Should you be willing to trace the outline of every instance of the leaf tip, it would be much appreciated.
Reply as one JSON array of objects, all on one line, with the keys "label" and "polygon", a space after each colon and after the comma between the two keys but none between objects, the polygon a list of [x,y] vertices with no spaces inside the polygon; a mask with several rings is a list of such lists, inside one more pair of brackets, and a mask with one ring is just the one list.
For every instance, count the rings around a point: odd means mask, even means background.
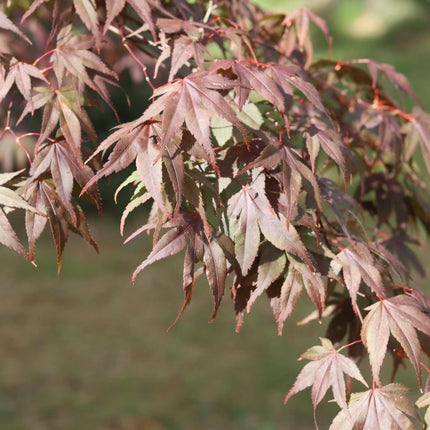
[{"label": "leaf tip", "polygon": [[213,313],[211,320],[207,323],[212,324],[214,322],[216,317],[217,311],[215,311],[214,314]]}]

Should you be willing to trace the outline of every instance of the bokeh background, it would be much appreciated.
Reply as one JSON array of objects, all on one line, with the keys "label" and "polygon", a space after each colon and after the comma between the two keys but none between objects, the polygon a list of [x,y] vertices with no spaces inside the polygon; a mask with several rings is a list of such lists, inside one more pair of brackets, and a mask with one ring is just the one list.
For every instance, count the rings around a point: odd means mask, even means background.
[{"label": "bokeh background", "polygon": [[[303,365],[297,358],[309,346],[317,343],[323,330],[316,322],[302,328],[295,325],[312,307],[305,299],[287,324],[282,337],[278,337],[268,300],[262,297],[245,320],[241,333],[236,335],[233,309],[227,293],[215,323],[207,324],[213,310],[209,288],[203,281],[197,285],[192,303],[176,326],[167,332],[182,304],[181,275],[181,256],[156,264],[140,275],[135,285],[131,284],[131,273],[150,250],[150,242],[135,240],[123,247],[118,225],[119,211],[113,211],[112,192],[108,191],[105,198],[108,216],[91,219],[92,231],[101,249],[99,256],[79,238],[71,237],[65,252],[62,273],[57,277],[55,249],[48,229],[40,240],[36,257],[37,269],[5,248],[0,248],[2,275],[0,296],[0,429],[15,430],[75,429],[150,430],[173,429],[243,429],[268,430],[297,428],[314,429],[309,390],[293,398],[286,407],[282,401]],[[333,59],[347,59],[364,57],[394,64],[399,71],[407,75],[426,106],[430,110],[430,3],[426,0],[302,0],[259,0],[259,4],[272,10],[285,12],[299,6],[307,6],[327,19],[334,38]],[[325,402],[319,409],[319,428],[326,429],[337,408]],[[322,35],[315,32],[316,58],[329,56]],[[410,370],[400,368],[399,378],[416,390],[416,383]],[[423,248],[424,264],[430,262],[428,248]],[[427,279],[417,279],[418,285],[427,290]],[[131,220],[131,225],[140,223],[137,217]]]}]

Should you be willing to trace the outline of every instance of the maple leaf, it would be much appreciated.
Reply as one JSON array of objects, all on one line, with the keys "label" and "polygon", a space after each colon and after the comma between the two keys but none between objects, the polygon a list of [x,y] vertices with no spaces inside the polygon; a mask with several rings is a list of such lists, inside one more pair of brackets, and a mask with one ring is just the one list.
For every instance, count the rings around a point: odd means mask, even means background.
[{"label": "maple leaf", "polygon": [[310,363],[306,364],[298,376],[293,386],[287,395],[284,403],[286,404],[293,395],[311,386],[312,386],[312,401],[314,408],[314,415],[316,408],[324,397],[328,389],[331,387],[334,399],[346,414],[348,414],[348,408],[346,400],[346,390],[344,378],[345,374],[361,382],[367,387],[368,386],[354,361],[339,353],[342,348],[336,350],[330,340],[324,338],[320,338],[321,346],[314,346],[301,355],[300,359],[306,359],[311,360]]},{"label": "maple leaf", "polygon": [[31,42],[23,32],[9,19],[3,11],[0,11],[0,28],[10,31],[11,31],[17,34],[25,40],[30,44],[32,44]]},{"label": "maple leaf", "polygon": [[358,314],[357,298],[357,294],[359,290],[362,279],[374,292],[382,297],[386,297],[382,280],[381,273],[375,265],[375,261],[366,245],[360,242],[353,242],[351,248],[344,248],[336,255],[331,255],[332,261],[330,266],[335,275],[338,275],[342,269],[345,284],[350,294],[354,311]]},{"label": "maple leaf", "polygon": [[[226,276],[227,276],[227,264],[224,250],[222,244],[225,244],[225,238],[221,240],[221,245],[218,241],[218,237],[210,226],[211,230],[211,236],[205,230],[204,224],[201,218],[198,214],[189,214],[185,213],[178,216],[175,223],[169,221],[169,225],[174,225],[175,227],[166,232],[154,246],[152,251],[148,256],[135,270],[132,278],[134,283],[137,276],[144,268],[153,263],[160,260],[176,254],[185,249],[184,274],[183,284],[185,295],[184,304],[177,318],[173,324],[174,325],[190,301],[195,278],[194,269],[194,264],[199,261],[203,261],[207,279],[211,288],[214,301],[214,310],[211,321],[212,322],[215,318],[224,293]],[[140,228],[125,241],[127,242],[142,231],[156,227],[149,224]]]},{"label": "maple leaf", "polygon": [[183,65],[185,65],[193,56],[198,66],[202,68],[203,64],[203,57],[206,50],[202,44],[196,42],[193,38],[186,36],[182,36],[175,40],[173,49],[172,53],[171,68],[169,74],[168,80],[171,81]]},{"label": "maple leaf", "polygon": [[38,153],[38,159],[33,165],[31,172],[35,177],[38,177],[49,168],[51,172],[52,176],[57,192],[61,198],[64,205],[68,210],[70,215],[76,219],[71,202],[71,197],[73,186],[73,174],[67,162],[66,153],[61,150],[59,145],[53,144],[46,149],[46,154],[42,151]]},{"label": "maple leaf", "polygon": [[89,242],[98,253],[98,248],[89,231],[85,216],[81,208],[75,202],[72,209],[73,217],[59,195],[47,181],[30,177],[25,186],[25,195],[28,196],[29,203],[35,208],[36,212],[27,210],[25,219],[26,229],[29,245],[29,258],[34,263],[34,251],[36,242],[43,231],[48,220],[49,220],[51,231],[57,251],[58,273],[61,271],[63,251],[69,235],[69,230],[79,235]]},{"label": "maple leaf", "polygon": [[[333,130],[320,130],[315,127],[311,127],[305,135],[306,143],[308,147],[311,142],[315,145],[316,140],[323,148],[327,154],[341,169],[346,177],[348,174],[348,165],[349,153],[348,149],[340,135]],[[313,168],[315,164],[313,160]]]},{"label": "maple leaf", "polygon": [[379,71],[390,79],[394,86],[399,90],[403,92],[419,103],[421,103],[419,98],[415,94],[409,81],[404,75],[396,71],[395,67],[389,64],[384,63],[380,63],[372,60],[366,60],[367,67],[372,78],[372,84],[375,88],[378,80],[378,71]]},{"label": "maple leaf", "polygon": [[346,236],[350,238],[351,234],[347,225],[347,219],[344,215],[349,214],[352,219],[363,219],[362,210],[356,201],[351,196],[337,188],[337,184],[328,178],[320,178],[318,182],[320,186],[321,195],[323,199],[330,207],[335,215],[337,220]]},{"label": "maple leaf", "polygon": [[417,142],[419,142],[421,147],[422,154],[427,167],[427,170],[430,171],[430,115],[426,113],[419,107],[414,107],[412,114],[415,119],[408,124],[409,134],[408,132],[407,147],[408,151],[406,152],[414,153]]},{"label": "maple leaf", "polygon": [[212,146],[210,131],[210,117],[214,113],[228,121],[245,133],[232,108],[217,90],[232,88],[235,84],[231,81],[216,75],[208,75],[204,72],[195,72],[183,79],[177,80],[155,91],[155,96],[161,96],[151,104],[137,123],[142,123],[151,119],[158,114],[163,111],[162,119],[161,146],[169,145],[171,141],[179,131],[184,121],[189,130],[210,158],[213,167],[217,172],[215,152]]},{"label": "maple leaf", "polygon": [[418,339],[415,328],[430,336],[430,317],[424,312],[419,304],[412,296],[406,295],[399,295],[391,298],[383,299],[364,309],[369,311],[362,324],[361,335],[363,342],[369,353],[369,358],[375,380],[379,383],[379,374],[382,363],[386,353],[390,332],[400,344],[406,353],[414,368],[421,385],[421,372],[420,365],[422,348]]},{"label": "maple leaf", "polygon": [[[196,223],[196,218],[188,218],[179,217],[176,223],[176,227],[171,229],[164,234],[156,244],[149,255],[134,271],[132,277],[133,282],[134,282],[138,274],[146,267],[157,261],[176,254],[183,250],[187,245],[193,234],[199,227]],[[137,232],[136,232],[126,240],[126,242],[133,238]],[[143,229],[148,229],[145,225]]]},{"label": "maple leaf", "polygon": [[425,392],[415,403],[418,408],[428,407],[425,413],[424,420],[427,427],[430,425],[430,392]]},{"label": "maple leaf", "polygon": [[57,38],[57,46],[53,52],[50,60],[53,64],[54,70],[59,86],[61,86],[66,71],[76,78],[83,82],[94,91],[99,92],[99,86],[90,76],[87,69],[95,71],[99,74],[110,76],[117,80],[118,76],[103,63],[99,56],[90,51],[94,44],[94,40],[91,36],[85,35],[73,35],[72,30],[72,25],[68,25],[61,30]]},{"label": "maple leaf", "polygon": [[28,255],[26,251],[23,247],[19,239],[9,221],[3,209],[0,207],[0,243],[4,245],[18,253],[28,258]]},{"label": "maple leaf", "polygon": [[[127,0],[127,3],[131,6],[142,21],[147,24],[155,40],[156,36],[155,29],[155,25],[152,17],[150,3],[146,0]],[[113,21],[121,12],[124,8],[126,4],[126,0],[106,0],[106,11],[107,9],[106,19],[104,27],[104,33],[106,33],[109,27]]]},{"label": "maple leaf", "polygon": [[139,127],[134,127],[134,123],[125,123],[115,127],[118,129],[100,143],[96,150],[86,162],[88,163],[100,153],[105,153],[107,149],[115,143],[115,146],[108,159],[100,170],[96,174],[86,186],[83,191],[88,187],[102,178],[116,172],[123,170],[135,160],[137,153],[137,141],[141,133],[144,133],[144,137],[148,135],[147,124]]},{"label": "maple leaf", "polygon": [[281,165],[282,171],[282,185],[285,192],[285,197],[287,197],[286,208],[287,223],[290,223],[292,215],[297,209],[297,200],[302,187],[302,177],[311,185],[313,194],[312,197],[316,202],[319,213],[321,210],[321,197],[319,184],[315,175],[298,157],[293,149],[287,145],[275,139],[270,139],[270,143],[262,150],[259,156],[245,166],[237,175],[240,175],[249,170],[261,167],[268,169],[273,169]]},{"label": "maple leaf", "polygon": [[[0,204],[4,205],[10,208],[22,208],[34,214],[38,212],[38,210],[26,202],[20,195],[8,188],[3,186],[23,172],[23,170],[14,172],[2,173],[0,175]],[[0,207],[0,243],[21,254],[27,258],[29,257],[9,221],[3,209]]]},{"label": "maple leaf", "polygon": [[285,113],[285,105],[284,98],[276,83],[270,75],[260,70],[257,66],[244,63],[239,60],[219,60],[212,63],[210,70],[228,69],[231,68],[237,76],[239,84],[235,89],[238,97],[238,107],[241,111],[247,100],[251,90],[255,91],[270,103],[274,105],[281,113]]},{"label": "maple leaf", "polygon": [[160,152],[159,146],[152,141],[150,131],[150,127],[146,127],[144,133],[140,134],[138,142],[139,146],[136,158],[136,168],[146,188],[160,208],[170,217],[170,214],[164,202],[161,190],[163,185],[162,168],[162,162],[160,156],[159,158]]},{"label": "maple leaf", "polygon": [[282,283],[279,296],[271,299],[271,304],[278,327],[278,332],[281,336],[285,320],[291,315],[299,299],[304,288],[310,298],[317,308],[315,317],[321,320],[325,307],[325,292],[323,279],[320,273],[311,271],[307,266],[296,259],[289,256],[289,263],[287,275]]},{"label": "maple leaf", "polygon": [[284,20],[281,24],[290,27],[294,21],[295,26],[300,49],[302,50],[309,35],[309,19],[322,31],[328,42],[331,48],[331,36],[327,25],[325,21],[321,18],[306,8],[298,8],[285,16]]},{"label": "maple leaf", "polygon": [[[288,227],[286,221],[281,214],[280,219],[275,215],[271,206],[264,193],[264,175],[259,175],[252,186],[245,186],[237,195],[232,197],[228,207],[228,215],[230,222],[230,231],[235,243],[234,250],[241,269],[242,276],[246,276],[252,265],[258,252],[259,229],[263,235],[278,251],[273,251],[279,254],[279,261],[267,262],[267,266],[263,263],[264,268],[258,269],[260,275],[258,280],[252,283],[254,292],[250,293],[246,300],[248,311],[258,295],[270,286],[280,275],[280,267],[285,266],[285,259],[279,251],[284,251],[288,252],[291,266],[296,268],[300,274],[301,287],[305,287],[311,299],[317,307],[320,315],[324,308],[324,284],[320,275],[316,270],[295,228],[291,223]],[[237,281],[238,285],[246,283],[240,276]],[[301,261],[292,257],[293,255],[299,257]],[[279,326],[284,322],[280,317]],[[255,285],[259,286],[256,290]]]},{"label": "maple leaf", "polygon": [[232,233],[234,231],[235,254],[241,268],[243,276],[247,274],[253,263],[257,255],[260,239],[260,235],[258,227],[258,214],[253,200],[256,194],[254,190],[244,187],[240,192],[236,194],[229,200],[228,211],[228,217],[230,221]]},{"label": "maple leaf", "polygon": [[[82,131],[86,132],[87,137],[94,142],[97,140],[95,131],[89,116],[79,103],[79,96],[76,91],[68,87],[64,87],[60,90],[54,91],[45,88],[37,87],[36,94],[32,99],[35,110],[44,106],[40,136],[35,147],[36,154],[40,146],[51,133],[56,130],[58,123],[62,134],[69,145],[70,151],[78,164],[83,165],[81,150],[82,135]],[[29,102],[21,114],[19,122],[31,111]],[[59,139],[58,133],[56,138]]]},{"label": "maple leaf", "polygon": [[[40,149],[34,161],[30,170],[30,174],[35,178],[39,178],[44,172],[50,171],[56,191],[60,197],[63,204],[73,221],[76,226],[77,219],[72,202],[72,195],[74,180],[82,187],[89,182],[93,175],[91,169],[87,166],[85,166],[77,161],[70,152],[70,149],[65,140],[57,140],[55,143],[47,144]],[[96,185],[86,188],[87,193],[92,197],[98,208],[101,212],[101,205],[100,198]]]},{"label": "maple leaf", "polygon": [[18,61],[14,57],[10,63],[10,67],[5,79],[0,88],[0,103],[7,94],[14,83],[24,98],[30,105],[33,110],[31,89],[32,88],[31,81],[31,77],[36,78],[45,82],[48,83],[46,78],[38,68],[30,64]]},{"label": "maple leaf", "polygon": [[197,271],[195,271],[195,264],[203,260],[203,242],[196,230],[191,236],[185,251],[183,271],[183,280],[184,302],[180,311],[172,326],[176,323],[190,302],[191,302],[195,280],[203,270],[203,266]]},{"label": "maple leaf", "polygon": [[358,393],[352,393],[349,403],[347,411],[341,410],[332,423],[329,430],[351,430],[356,429],[371,430],[375,429],[412,430],[415,428],[407,415],[419,420],[416,410],[413,406],[403,395],[411,391],[401,384],[393,383],[385,386]]},{"label": "maple leaf", "polygon": [[124,124],[102,142],[87,162],[93,158],[99,153],[105,151],[116,142],[115,146],[107,161],[83,188],[81,194],[103,177],[122,170],[136,159],[136,167],[141,180],[152,197],[163,212],[170,218],[170,213],[165,204],[162,192],[163,183],[162,170],[162,161],[164,161],[176,195],[176,205],[174,211],[174,218],[178,213],[182,198],[184,174],[183,161],[182,157],[176,146],[176,138],[162,148],[153,139],[160,140],[161,129],[158,124],[149,121],[141,125],[135,126],[135,122]]},{"label": "maple leaf", "polygon": [[78,14],[82,21],[89,31],[91,31],[96,41],[96,45],[100,48],[101,41],[101,37],[96,9],[96,5],[95,0],[73,0],[73,3],[77,14]]},{"label": "maple leaf", "polygon": [[[34,255],[36,242],[42,233],[48,220],[47,216],[43,216],[26,210],[25,223],[29,246],[29,258],[34,264]],[[30,203],[42,214],[46,213],[46,208],[44,200],[42,196],[41,189],[38,182],[33,182],[26,187],[26,194],[28,197]]]},{"label": "maple leaf", "polygon": [[205,266],[206,276],[212,291],[214,302],[214,309],[211,321],[212,323],[215,318],[223,296],[225,287],[225,282],[227,271],[226,258],[222,249],[214,237],[208,238],[205,234],[203,259]]},{"label": "maple leaf", "polygon": [[280,250],[269,243],[266,243],[262,250],[259,261],[256,287],[252,292],[247,304],[247,312],[249,312],[252,305],[260,294],[269,288],[281,275],[285,267],[287,259],[285,253]]},{"label": "maple leaf", "polygon": [[45,3],[50,0],[34,0],[31,4],[27,9],[21,19],[21,24],[40,6],[44,3]]},{"label": "maple leaf", "polygon": [[[50,224],[52,234],[57,251],[58,273],[60,272],[62,263],[62,256],[68,237],[68,220],[67,211],[63,205],[59,196],[48,184],[42,181],[38,181],[37,187],[39,188],[37,192],[32,191],[36,200],[40,199],[40,203],[35,201],[35,207],[43,207],[47,214]],[[38,222],[36,226],[28,226],[34,231],[33,235],[30,239],[31,243],[38,239],[37,233],[42,233],[39,229],[40,226]],[[32,247],[34,248],[34,243]]]},{"label": "maple leaf", "polygon": [[314,85],[307,80],[306,76],[299,67],[292,65],[287,65],[273,64],[267,69],[273,78],[274,82],[282,88],[285,93],[291,96],[293,95],[293,87],[294,87],[303,93],[312,105],[327,116],[330,116],[324,105],[320,95]]},{"label": "maple leaf", "polygon": [[271,299],[271,304],[278,327],[278,334],[282,336],[282,332],[285,320],[291,315],[301,295],[303,288],[303,282],[299,271],[292,266],[290,266],[286,277],[281,287],[280,295]]},{"label": "maple leaf", "polygon": [[275,214],[272,209],[268,200],[260,193],[256,192],[255,188],[245,186],[239,194],[229,205],[232,233],[235,237],[235,251],[239,260],[243,274],[246,274],[255,258],[258,248],[258,234],[257,223],[264,236],[277,248],[296,255],[312,267],[313,267],[305,248],[295,228],[291,224],[287,230],[286,223],[281,221]]}]

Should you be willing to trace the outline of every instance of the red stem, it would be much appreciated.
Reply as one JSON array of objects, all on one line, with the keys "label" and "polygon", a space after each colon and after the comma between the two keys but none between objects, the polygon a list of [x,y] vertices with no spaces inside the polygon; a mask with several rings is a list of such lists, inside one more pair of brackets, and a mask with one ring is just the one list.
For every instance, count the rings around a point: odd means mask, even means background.
[{"label": "red stem", "polygon": [[252,60],[242,59],[241,60],[237,60],[237,61],[249,63],[253,65],[266,68],[271,66],[268,64],[257,62]]},{"label": "red stem", "polygon": [[206,24],[206,26],[209,26],[213,24],[221,19],[221,17],[217,17],[215,18]]},{"label": "red stem", "polygon": [[51,50],[47,52],[46,52],[41,56],[34,61],[32,65],[35,66],[36,66],[38,62],[39,62],[44,58],[49,55],[57,51],[57,48],[55,48]]},{"label": "red stem", "polygon": [[[340,89],[333,85],[328,83],[324,80],[320,78],[315,76],[315,79],[319,82],[324,86],[333,90],[337,92],[338,94],[339,101],[343,104],[348,107],[353,103],[377,108],[379,110],[388,110],[393,112],[397,114],[405,119],[409,121],[415,121],[414,117],[399,108],[390,105],[386,105],[387,101],[382,101],[382,102],[377,99],[378,103],[371,104],[355,97],[347,93],[343,93]],[[350,98],[351,102],[345,99],[344,96]],[[335,69],[339,66],[336,65]]]},{"label": "red stem", "polygon": [[122,37],[123,45],[132,57],[141,67],[145,76],[145,79],[148,83],[153,91],[154,93],[155,89],[155,88],[150,80],[150,79],[147,73],[147,68],[138,58],[134,53],[129,46],[126,38],[122,29],[119,29],[120,33]]},{"label": "red stem", "polygon": [[421,366],[430,374],[430,369],[422,362],[420,362]]},{"label": "red stem", "polygon": [[339,352],[344,349],[358,343],[362,343],[362,340],[360,339],[358,340],[357,340],[348,344],[343,346],[336,351]]},{"label": "red stem", "polygon": [[[19,137],[14,136],[16,137],[15,140],[16,142],[24,151],[30,164],[30,166],[32,165],[32,161],[30,155],[27,150],[22,144]],[[14,135],[14,133],[10,132]]]},{"label": "red stem", "polygon": [[243,188],[245,188],[245,187],[237,178],[233,177],[232,179],[236,182]]}]

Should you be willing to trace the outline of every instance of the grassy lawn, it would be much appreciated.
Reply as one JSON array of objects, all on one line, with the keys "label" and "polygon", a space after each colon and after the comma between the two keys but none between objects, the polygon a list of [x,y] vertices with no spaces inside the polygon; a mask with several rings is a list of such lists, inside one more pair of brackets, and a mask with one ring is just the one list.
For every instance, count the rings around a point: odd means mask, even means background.
[{"label": "grassy lawn", "polygon": [[[72,237],[68,245],[60,277],[56,276],[55,251],[47,233],[38,246],[37,269],[2,246],[0,250],[4,281],[0,288],[0,342],[2,346],[0,373],[0,428],[9,430],[80,429],[118,430],[203,429],[274,429],[288,428],[313,429],[310,394],[306,391],[292,398],[287,406],[283,406],[283,399],[303,365],[297,358],[308,346],[318,343],[318,335],[323,335],[324,329],[315,322],[303,327],[295,325],[312,307],[306,298],[284,329],[283,337],[278,336],[267,297],[258,300],[239,334],[234,333],[235,323],[228,292],[215,323],[207,324],[212,312],[212,302],[208,286],[203,282],[196,286],[193,301],[177,325],[167,332],[182,303],[180,256],[157,264],[144,272],[133,287],[129,275],[151,247],[148,240],[122,246],[116,221],[108,218],[94,220],[92,230],[102,250],[99,256],[77,237]],[[320,428],[327,428],[337,406],[325,403],[318,411]],[[417,385],[411,369],[400,369],[399,376],[412,387]]]},{"label": "grassy lawn", "polygon": [[[284,337],[278,337],[267,299],[261,300],[247,318],[240,334],[234,334],[234,319],[228,294],[215,323],[208,325],[212,310],[209,288],[203,283],[197,286],[193,303],[175,327],[166,332],[181,305],[180,258],[156,265],[143,273],[133,287],[130,280],[132,270],[149,249],[149,242],[142,246],[137,243],[122,247],[116,223],[106,218],[95,222],[93,230],[102,250],[99,256],[77,238],[72,238],[67,249],[61,277],[56,276],[54,249],[46,234],[39,245],[37,269],[4,248],[0,249],[5,282],[1,286],[0,317],[0,341],[2,345],[2,365],[0,369],[0,429],[166,429],[170,428],[201,429],[233,428],[238,429],[283,429],[286,421],[304,429],[312,427],[309,415],[310,400],[308,394],[293,399],[288,407],[283,406],[283,399],[302,365],[295,360],[312,342],[318,342],[314,326],[299,329],[291,322],[286,328]],[[321,424],[327,423],[323,408]],[[305,315],[297,311],[296,321]],[[328,413],[336,409],[328,406]]]},{"label": "grassy lawn", "polygon": [[[298,328],[295,324],[311,308],[308,301],[294,313],[282,336],[278,336],[268,300],[262,297],[248,316],[239,335],[234,332],[234,315],[228,292],[215,323],[207,325],[212,313],[212,301],[209,288],[204,282],[197,285],[193,301],[177,325],[167,332],[182,304],[181,277],[181,256],[156,264],[139,276],[135,285],[131,284],[131,274],[150,249],[149,241],[136,240],[123,247],[116,220],[107,218],[92,220],[92,230],[101,250],[100,256],[78,238],[71,238],[65,252],[62,274],[57,278],[55,251],[47,230],[37,248],[37,269],[5,248],[0,246],[3,280],[0,289],[0,342],[2,346],[0,373],[0,429],[15,430],[75,429],[90,430],[230,429],[271,430],[285,428],[314,429],[309,390],[293,398],[287,407],[283,405],[283,399],[303,365],[296,358],[323,334],[317,323]],[[354,19],[352,10],[337,9],[328,17],[334,32],[334,58],[369,57],[393,64],[410,79],[430,110],[430,87],[427,82],[430,66],[430,39],[427,34],[425,16],[401,22],[379,38],[355,39],[345,33],[343,19]],[[320,428],[326,429],[337,407],[325,402],[318,412]],[[415,388],[410,370],[400,369],[400,376]],[[316,56],[327,55],[326,48],[320,44]],[[284,8],[286,2],[270,2],[272,7]]]}]

